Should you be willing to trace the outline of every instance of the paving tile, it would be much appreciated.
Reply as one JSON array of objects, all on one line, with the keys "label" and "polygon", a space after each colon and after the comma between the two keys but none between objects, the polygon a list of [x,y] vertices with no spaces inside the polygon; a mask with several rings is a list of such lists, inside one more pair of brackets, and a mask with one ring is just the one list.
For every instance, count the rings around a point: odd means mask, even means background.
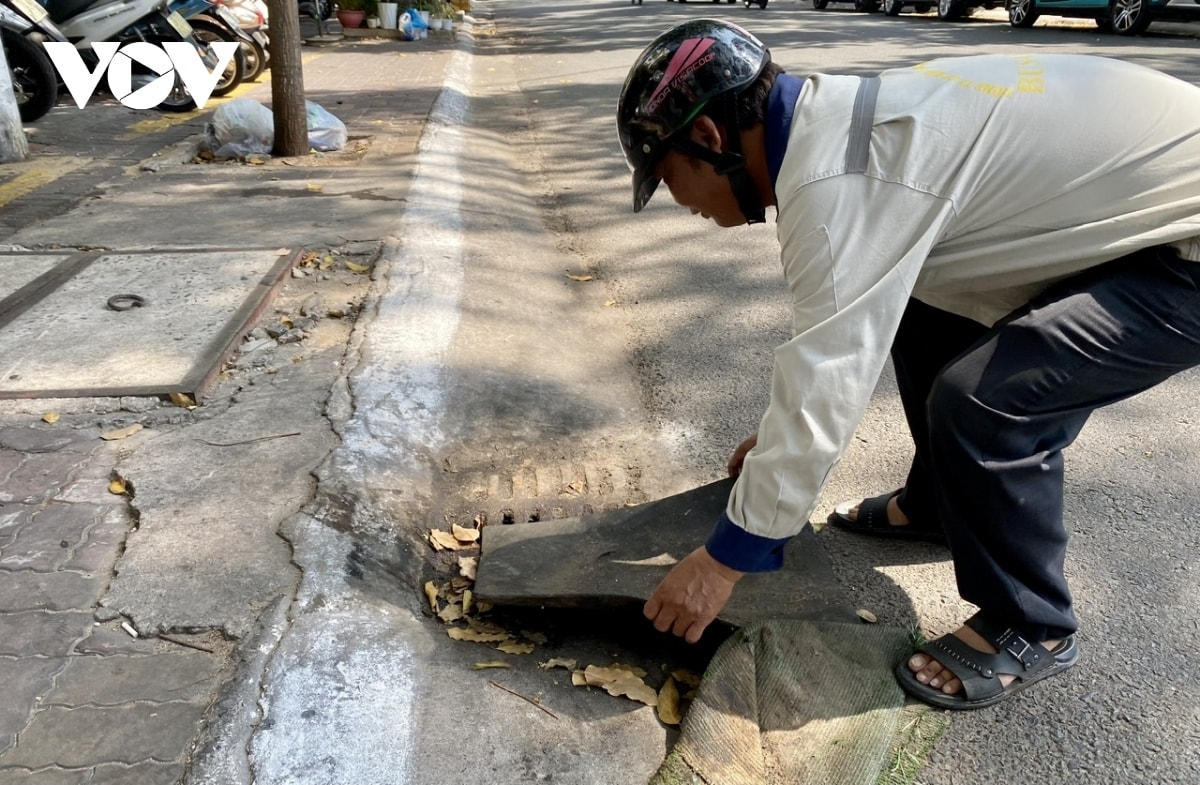
[{"label": "paving tile", "polygon": [[[19,453],[46,453],[57,452],[72,447],[78,448],[85,437],[78,432],[61,428],[15,427],[0,427],[0,447]],[[95,437],[87,436],[88,440]]]},{"label": "paving tile", "polygon": [[0,452],[0,480],[6,479],[20,464],[23,459],[23,454],[5,450]]},{"label": "paving tile", "polygon": [[31,503],[47,500],[58,494],[88,459],[86,455],[67,451],[61,452],[35,453],[27,455],[20,465],[9,474],[0,493],[0,500],[13,501],[23,501]]},{"label": "paving tile", "polygon": [[55,687],[43,699],[42,706],[81,706],[85,705],[114,706],[133,701],[198,701],[207,704],[211,699],[223,661],[218,656],[195,651],[183,651],[175,653],[161,653],[144,656],[73,656],[55,681]]},{"label": "paving tile", "polygon": [[57,768],[51,768],[34,771],[27,768],[5,768],[3,762],[3,757],[0,757],[0,785],[83,785],[90,782],[92,772],[90,768],[76,769],[72,770]]},{"label": "paving tile", "polygon": [[[183,777],[183,764],[177,763],[144,762],[133,766],[103,765],[96,767],[94,777],[87,785],[174,785]],[[225,785],[234,785],[232,782]]]},{"label": "paving tile", "polygon": [[34,506],[10,502],[8,503],[0,502],[0,550],[14,541],[19,531],[29,522],[36,511]]},{"label": "paving tile", "polygon": [[75,549],[63,564],[63,568],[97,575],[110,573],[123,545],[132,525],[132,519],[128,508],[123,504],[118,507],[98,508],[100,512],[99,521],[86,532],[84,542]]},{"label": "paving tile", "polygon": [[0,656],[19,657],[42,656],[53,657],[66,655],[77,641],[83,637],[93,622],[91,612],[66,612],[56,613],[37,611],[17,613],[0,613]]},{"label": "paving tile", "polygon": [[0,683],[3,687],[3,698],[0,702],[0,756],[12,746],[20,730],[24,727],[32,716],[39,697],[50,691],[53,686],[53,678],[66,664],[66,658],[0,658]]},{"label": "paving tile", "polygon": [[67,610],[89,610],[95,605],[107,582],[107,577],[93,577],[75,572],[58,571],[49,573],[24,570],[11,571],[0,569],[0,612],[14,612],[34,610],[62,611]]},{"label": "paving tile", "polygon": [[108,489],[112,473],[117,463],[117,454],[115,450],[98,450],[93,454],[91,460],[76,473],[72,482],[54,497],[55,501],[68,502],[85,502],[108,506],[124,506],[129,503],[125,496],[111,493]]},{"label": "paving tile", "polygon": [[17,745],[0,759],[0,765],[21,766],[37,769],[53,765],[72,768],[109,763],[133,764],[152,760],[173,761],[183,757],[197,733],[205,708],[199,704],[176,702],[167,704],[137,703],[117,707],[47,708],[38,712],[18,737]]},{"label": "paving tile", "polygon": [[0,550],[0,568],[35,570],[45,572],[52,572],[65,565],[72,556],[72,550],[83,544],[90,529],[103,519],[103,509],[91,504],[51,504],[32,516],[29,521],[21,526],[14,541]]},{"label": "paving tile", "polygon": [[87,638],[77,643],[73,649],[73,653],[85,655],[125,655],[148,654],[155,652],[158,648],[152,639],[134,638],[120,628],[93,624]]}]

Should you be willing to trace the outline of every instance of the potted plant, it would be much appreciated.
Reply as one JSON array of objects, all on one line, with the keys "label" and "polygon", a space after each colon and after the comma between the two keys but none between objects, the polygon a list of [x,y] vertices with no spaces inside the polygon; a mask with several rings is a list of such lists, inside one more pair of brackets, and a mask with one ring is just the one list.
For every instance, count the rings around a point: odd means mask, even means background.
[{"label": "potted plant", "polygon": [[354,29],[362,27],[369,11],[371,15],[375,15],[375,0],[338,0],[338,5],[336,13],[338,19],[343,28]]}]

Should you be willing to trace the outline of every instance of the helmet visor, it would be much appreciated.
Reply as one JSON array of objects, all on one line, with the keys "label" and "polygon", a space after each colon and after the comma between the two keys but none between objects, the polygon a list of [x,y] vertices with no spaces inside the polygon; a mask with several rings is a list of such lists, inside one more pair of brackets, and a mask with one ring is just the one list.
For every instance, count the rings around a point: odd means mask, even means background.
[{"label": "helmet visor", "polygon": [[633,208],[635,213],[640,212],[649,201],[662,180],[654,174],[657,162],[644,164],[633,172]]}]

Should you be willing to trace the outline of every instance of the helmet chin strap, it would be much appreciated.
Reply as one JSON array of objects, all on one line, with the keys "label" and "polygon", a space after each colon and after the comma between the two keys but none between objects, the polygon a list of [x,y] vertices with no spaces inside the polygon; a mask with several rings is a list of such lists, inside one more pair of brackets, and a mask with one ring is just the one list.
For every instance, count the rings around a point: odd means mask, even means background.
[{"label": "helmet chin strap", "polygon": [[746,161],[742,153],[736,96],[729,94],[726,98],[730,129],[727,129],[728,149],[724,152],[718,153],[685,137],[675,141],[672,145],[683,153],[700,159],[712,165],[716,173],[727,177],[744,218],[748,224],[765,222],[765,210],[753,180],[746,167]]}]

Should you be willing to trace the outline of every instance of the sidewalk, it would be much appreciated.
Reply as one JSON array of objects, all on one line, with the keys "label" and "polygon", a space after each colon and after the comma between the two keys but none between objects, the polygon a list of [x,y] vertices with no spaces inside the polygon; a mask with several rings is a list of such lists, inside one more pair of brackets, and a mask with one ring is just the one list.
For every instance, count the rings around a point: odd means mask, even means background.
[{"label": "sidewalk", "polygon": [[[306,94],[346,122],[351,142],[344,152],[252,164],[191,162],[196,143],[217,100],[200,113],[179,117],[130,111],[109,100],[78,110],[67,98],[32,128],[30,161],[0,168],[0,244],[12,249],[100,248],[105,250],[286,247],[300,250],[301,263],[257,325],[256,350],[232,357],[203,406],[185,409],[151,397],[0,401],[0,685],[0,785],[94,785],[179,783],[194,760],[208,752],[211,783],[249,782],[247,762],[213,762],[211,752],[222,732],[249,733],[250,728],[230,728],[231,684],[264,655],[255,646],[280,625],[301,576],[279,525],[313,498],[313,473],[337,442],[328,414],[351,403],[337,394],[357,314],[370,288],[369,270],[404,212],[422,127],[440,92],[447,63],[470,36],[444,34],[424,41],[356,40],[304,51]],[[204,296],[204,269],[179,269],[179,284]],[[235,93],[269,103],[269,76]],[[143,430],[113,438],[131,424]],[[52,331],[43,353],[55,353]]]}]

